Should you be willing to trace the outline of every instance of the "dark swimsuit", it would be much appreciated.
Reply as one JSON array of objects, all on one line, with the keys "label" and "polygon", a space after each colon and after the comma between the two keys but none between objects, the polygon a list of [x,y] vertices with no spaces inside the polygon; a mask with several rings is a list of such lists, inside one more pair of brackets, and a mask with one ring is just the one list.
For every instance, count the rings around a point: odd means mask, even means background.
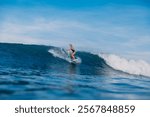
[{"label": "dark swimsuit", "polygon": [[71,49],[72,53],[74,53],[76,51],[73,49]]}]

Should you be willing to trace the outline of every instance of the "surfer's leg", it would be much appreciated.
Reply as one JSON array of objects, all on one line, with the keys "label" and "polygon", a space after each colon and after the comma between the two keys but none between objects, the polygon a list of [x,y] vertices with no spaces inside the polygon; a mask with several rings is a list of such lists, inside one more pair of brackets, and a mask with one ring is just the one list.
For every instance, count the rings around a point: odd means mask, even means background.
[{"label": "surfer's leg", "polygon": [[75,52],[71,54],[73,61],[75,58]]},{"label": "surfer's leg", "polygon": [[71,55],[71,59],[74,59],[74,57],[72,53]]}]

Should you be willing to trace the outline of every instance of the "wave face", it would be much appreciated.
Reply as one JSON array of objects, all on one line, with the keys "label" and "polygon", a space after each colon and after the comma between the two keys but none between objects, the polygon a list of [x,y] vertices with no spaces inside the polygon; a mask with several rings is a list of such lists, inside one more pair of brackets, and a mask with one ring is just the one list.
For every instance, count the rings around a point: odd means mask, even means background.
[{"label": "wave face", "polygon": [[88,75],[109,75],[112,71],[110,67],[106,64],[104,60],[97,55],[94,55],[90,53],[84,52],[77,52],[77,56],[78,56],[83,60],[81,64],[75,66],[71,64],[67,61],[66,62],[65,57],[63,57],[62,53],[57,53],[57,54],[53,52],[50,53],[49,51],[52,50],[60,50],[60,48],[49,46],[42,46],[32,45],[12,44],[0,44],[0,57],[1,55],[0,62],[0,67],[4,68],[19,69],[39,70],[39,69],[45,72],[46,71],[56,72],[67,73],[68,75],[68,69],[75,74]]},{"label": "wave face", "polygon": [[118,70],[131,74],[139,75],[150,76],[150,64],[149,64],[146,62],[142,60],[128,60],[122,57],[116,56],[118,55],[108,54],[100,54],[99,56],[103,58],[106,62],[108,65],[117,70]]},{"label": "wave face", "polygon": [[[69,63],[61,53],[55,51],[51,52],[48,50],[61,50],[61,48],[54,47],[50,46],[34,45],[12,44],[8,44],[0,43],[0,99],[93,99],[150,99],[150,92],[149,94],[150,86],[150,81],[149,77],[139,75],[150,75],[145,70],[149,70],[149,65],[144,62],[140,62],[128,61],[119,57],[113,55],[101,56],[87,52],[77,52],[77,56],[81,58],[82,62],[79,64],[73,64]],[[136,73],[137,75],[131,75]]]}]

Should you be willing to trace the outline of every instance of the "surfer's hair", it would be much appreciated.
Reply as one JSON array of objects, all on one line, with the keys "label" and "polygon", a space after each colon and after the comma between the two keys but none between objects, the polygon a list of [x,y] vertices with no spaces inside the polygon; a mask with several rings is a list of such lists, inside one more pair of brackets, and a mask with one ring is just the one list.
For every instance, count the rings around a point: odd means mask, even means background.
[{"label": "surfer's hair", "polygon": [[74,45],[70,44],[69,43],[70,47],[74,47],[72,46]]}]

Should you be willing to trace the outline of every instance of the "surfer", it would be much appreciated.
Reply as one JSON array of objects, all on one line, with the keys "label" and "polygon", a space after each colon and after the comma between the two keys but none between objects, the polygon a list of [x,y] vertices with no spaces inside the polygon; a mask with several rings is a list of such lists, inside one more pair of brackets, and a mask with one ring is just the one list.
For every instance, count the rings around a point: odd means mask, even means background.
[{"label": "surfer", "polygon": [[75,57],[76,52],[72,44],[69,44],[70,47],[69,50],[72,61],[73,59],[74,61]]}]

